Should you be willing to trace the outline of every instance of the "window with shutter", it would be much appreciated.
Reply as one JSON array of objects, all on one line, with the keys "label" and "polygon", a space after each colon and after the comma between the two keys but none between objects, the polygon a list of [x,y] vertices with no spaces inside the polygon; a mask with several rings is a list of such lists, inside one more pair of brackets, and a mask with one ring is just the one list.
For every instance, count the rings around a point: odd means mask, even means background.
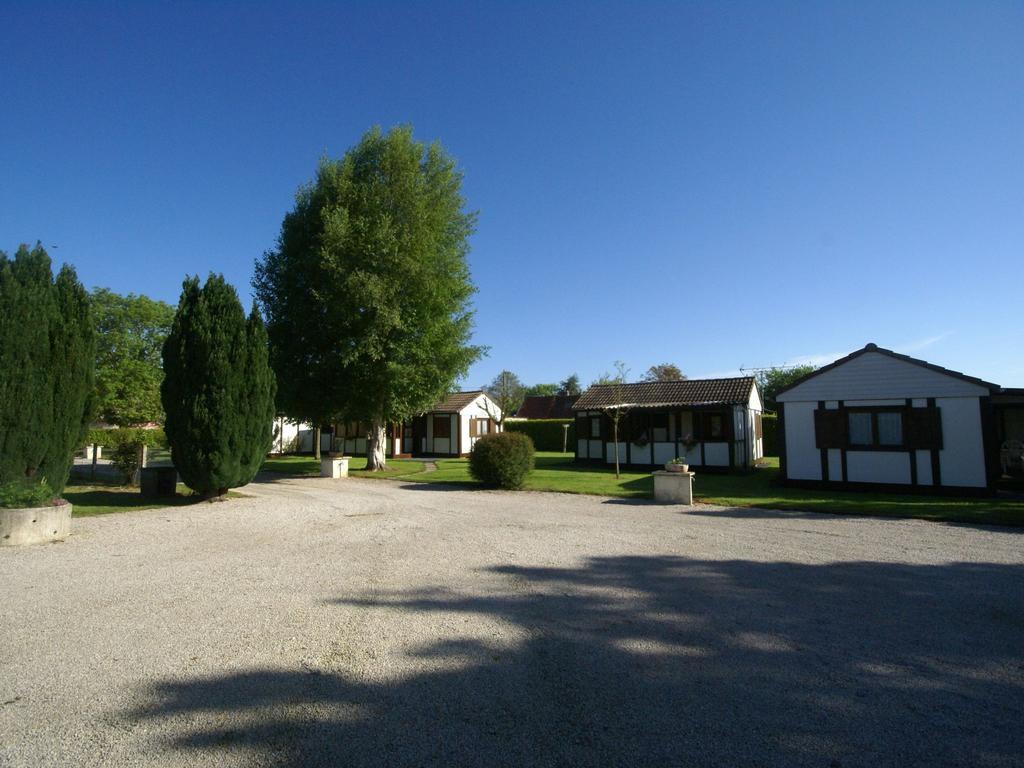
[{"label": "window with shutter", "polygon": [[853,446],[871,446],[874,442],[874,434],[872,426],[872,415],[867,412],[850,412],[848,415],[848,426],[849,444]]},{"label": "window with shutter", "polygon": [[939,449],[943,447],[940,409],[933,407],[926,408],[908,408],[906,429],[907,447],[926,450],[933,449]]},{"label": "window with shutter", "polygon": [[816,409],[814,413],[816,448],[841,448],[846,446],[847,428],[844,412],[839,410]]}]

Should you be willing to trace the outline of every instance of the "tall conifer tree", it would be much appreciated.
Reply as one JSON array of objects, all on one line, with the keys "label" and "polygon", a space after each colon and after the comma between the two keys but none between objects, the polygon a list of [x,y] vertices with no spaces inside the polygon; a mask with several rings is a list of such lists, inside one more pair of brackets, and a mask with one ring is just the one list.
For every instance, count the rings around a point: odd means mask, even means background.
[{"label": "tall conifer tree", "polygon": [[88,424],[93,377],[94,337],[87,294],[70,266],[65,266],[54,281],[49,256],[39,243],[32,250],[22,244],[12,259],[0,251],[0,483],[32,477],[44,479],[59,496],[66,484],[74,452],[85,433]]},{"label": "tall conifer tree", "polygon": [[272,442],[275,384],[268,362],[266,331],[256,309],[247,320],[234,288],[218,275],[211,275],[202,288],[197,277],[186,278],[174,322],[163,351],[164,375],[161,396],[166,415],[165,429],[174,463],[186,485],[199,493],[223,495],[228,489],[251,482]]}]

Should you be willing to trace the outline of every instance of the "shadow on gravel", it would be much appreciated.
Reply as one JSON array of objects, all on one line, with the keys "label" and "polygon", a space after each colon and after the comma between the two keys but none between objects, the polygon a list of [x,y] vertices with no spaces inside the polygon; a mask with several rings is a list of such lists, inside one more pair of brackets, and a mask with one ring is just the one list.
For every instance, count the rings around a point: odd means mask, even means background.
[{"label": "shadow on gravel", "polygon": [[919,514],[907,515],[877,513],[867,514],[852,514],[839,511],[790,510],[779,510],[761,507],[715,507],[700,504],[684,510],[686,514],[715,518],[754,519],[801,519],[820,520],[824,519],[869,520],[873,519],[880,520],[910,521],[917,520],[928,523],[1003,533],[1024,534],[1024,525],[1009,525],[988,521],[975,523],[963,520],[924,517]]},{"label": "shadow on gravel", "polygon": [[[481,575],[480,584],[499,584],[483,597],[438,590],[340,596],[333,605],[355,605],[413,616],[439,613],[454,627],[471,626],[474,617],[503,620],[515,628],[513,650],[464,637],[422,646],[409,668],[420,670],[393,684],[347,676],[343,668],[330,673],[264,670],[193,681],[165,680],[147,692],[151,705],[130,714],[149,728],[158,725],[176,732],[169,749],[208,751],[249,747],[270,763],[291,766],[602,766],[614,765],[1019,766],[1024,749],[1024,643],[1024,567],[989,564],[918,566],[866,562],[807,565],[773,562],[695,560],[678,557],[597,557],[579,569],[498,566]],[[375,637],[348,653],[376,652],[382,640]]]},{"label": "shadow on gravel", "polygon": [[[484,493],[490,490],[498,490],[496,489],[483,487],[475,483],[443,482],[404,482],[399,487],[404,490],[419,491],[426,491],[447,492],[458,491],[478,493]],[[401,482],[400,478],[396,481]]]}]

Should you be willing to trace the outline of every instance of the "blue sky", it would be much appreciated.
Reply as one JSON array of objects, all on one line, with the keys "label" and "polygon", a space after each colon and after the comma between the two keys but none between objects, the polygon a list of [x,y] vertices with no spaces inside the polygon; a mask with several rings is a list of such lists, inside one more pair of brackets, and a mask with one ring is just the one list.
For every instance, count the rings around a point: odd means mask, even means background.
[{"label": "blue sky", "polygon": [[1,3],[0,250],[41,239],[56,260],[74,263],[84,283],[176,301],[185,273],[223,272],[248,304],[253,261],[274,243],[281,219],[322,154],[338,157],[370,126],[412,123],[419,139],[440,139],[465,171],[465,196],[480,216],[470,261],[478,287],[476,341],[492,349],[464,382],[475,387],[507,367],[529,382],[556,381],[576,371],[586,383],[622,359],[637,379],[651,363],[674,361],[690,376],[723,375],[744,367],[833,359],[871,341],[1007,385],[1024,385],[1024,3],[520,3],[495,4]]}]

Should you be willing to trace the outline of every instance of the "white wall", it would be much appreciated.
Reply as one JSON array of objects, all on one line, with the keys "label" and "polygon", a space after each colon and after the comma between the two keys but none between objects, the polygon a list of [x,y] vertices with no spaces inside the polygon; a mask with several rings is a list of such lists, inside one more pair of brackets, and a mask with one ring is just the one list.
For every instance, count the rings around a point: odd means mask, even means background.
[{"label": "white wall", "polygon": [[943,440],[943,448],[940,452],[940,477],[942,485],[985,487],[987,483],[981,421],[980,404],[978,398],[940,398],[935,401],[941,413]]},{"label": "white wall", "polygon": [[659,442],[653,444],[654,457],[653,464],[664,464],[676,457],[675,443],[669,443]]},{"label": "white wall", "polygon": [[[943,448],[939,452],[941,486],[986,487],[985,454],[979,401],[977,397],[935,398],[942,422]],[[846,449],[847,481],[886,484],[908,484],[912,482],[911,461],[916,463],[918,485],[933,485],[931,451],[917,450],[912,457],[907,451],[861,451]],[[790,480],[821,480],[820,452],[815,443],[813,415],[818,403],[808,402],[787,402],[785,408],[786,474]],[[842,481],[841,452],[837,449],[830,449],[827,456],[830,481]],[[888,399],[866,400],[843,401],[848,406],[904,406],[906,400]],[[923,397],[914,402],[927,402]]]},{"label": "white wall", "polygon": [[[847,481],[852,482],[882,483],[889,484],[909,484],[911,480],[910,459],[908,452],[856,451],[847,450]],[[841,473],[829,476],[831,480],[842,480]]]},{"label": "white wall", "polygon": [[[606,462],[609,463],[614,464],[615,460],[615,442],[608,442],[606,445]],[[618,445],[618,454],[620,465],[626,462],[626,443],[621,441]]]},{"label": "white wall", "polygon": [[276,452],[286,452],[293,449],[292,443],[298,438],[297,444],[293,448],[297,451],[312,451],[312,429],[309,424],[293,421],[283,417],[276,417],[273,422],[274,430],[274,438],[271,451]]},{"label": "white wall", "polygon": [[785,452],[786,474],[788,479],[801,480],[821,480],[820,452],[815,443],[814,414],[817,404],[794,402],[784,405]]},{"label": "white wall", "polygon": [[630,447],[630,464],[636,464],[649,465],[653,463],[652,458],[652,450],[651,443],[641,446],[634,443]]},{"label": "white wall", "polygon": [[716,442],[714,443],[704,443],[703,445],[705,466],[729,466],[729,444],[726,442]]},{"label": "white wall", "polygon": [[988,389],[970,382],[876,352],[867,352],[842,365],[813,377],[778,397],[778,401],[783,403],[828,400],[869,400],[951,396],[984,396],[990,394]]},{"label": "white wall", "polygon": [[[483,393],[479,397],[461,411],[461,425],[462,453],[468,453],[472,450],[472,446],[478,438],[470,438],[470,418],[496,420],[496,416],[500,417],[502,410]],[[496,423],[493,427],[495,431],[501,431]]]}]

